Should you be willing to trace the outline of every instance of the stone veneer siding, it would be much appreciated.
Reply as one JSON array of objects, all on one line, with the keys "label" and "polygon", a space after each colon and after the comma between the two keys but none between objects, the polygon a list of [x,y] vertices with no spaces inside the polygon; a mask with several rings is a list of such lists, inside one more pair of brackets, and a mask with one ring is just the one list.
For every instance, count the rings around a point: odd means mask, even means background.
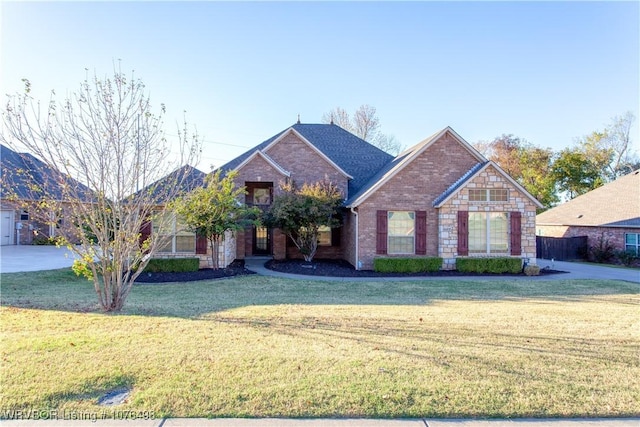
[{"label": "stone veneer siding", "polygon": [[[373,269],[373,258],[380,256],[394,256],[392,255],[376,255],[376,214],[377,210],[398,211],[427,211],[427,257],[438,257],[438,218],[437,211],[433,206],[433,201],[477,163],[477,159],[451,135],[447,132],[444,136],[431,144],[425,151],[378,189],[358,207],[359,248],[358,259],[354,256],[346,259],[356,267],[360,261],[362,269]],[[409,255],[397,255],[404,258]]]},{"label": "stone veneer siding", "polygon": [[640,233],[640,228],[620,227],[579,226],[564,226],[542,225],[536,225],[537,235],[549,237],[567,237],[588,236],[588,246],[590,247],[598,245],[601,238],[615,246],[615,250],[625,250],[625,234],[630,233]]},{"label": "stone veneer siding", "polygon": [[[535,229],[536,207],[532,201],[524,194],[519,191],[490,165],[469,182],[443,205],[438,211],[439,225],[438,229],[440,249],[438,255],[443,258],[444,269],[455,269],[455,259],[458,255],[457,250],[457,211],[482,212],[507,212],[518,211],[522,213],[521,226],[521,241],[522,255],[517,258],[529,258],[529,263],[536,264],[536,250]],[[469,189],[508,189],[508,202],[471,202],[468,197]],[[499,254],[471,254],[468,256],[503,256]],[[511,256],[508,252],[505,256]]]}]

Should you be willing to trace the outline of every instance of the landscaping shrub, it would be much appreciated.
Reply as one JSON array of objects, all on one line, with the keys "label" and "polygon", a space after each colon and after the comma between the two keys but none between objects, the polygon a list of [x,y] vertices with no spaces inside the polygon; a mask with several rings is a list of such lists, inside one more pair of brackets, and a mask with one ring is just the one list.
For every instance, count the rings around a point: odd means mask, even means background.
[{"label": "landscaping shrub", "polygon": [[634,252],[628,251],[626,251],[622,250],[624,251],[619,251],[615,252],[615,255],[618,260],[623,264],[627,266],[628,266],[632,265],[634,261],[638,259],[638,255],[637,257]]},{"label": "landscaping shrub", "polygon": [[434,257],[430,257],[426,258],[374,258],[374,271],[385,273],[408,273],[431,272],[438,271],[442,266],[442,258]]},{"label": "landscaping shrub", "polygon": [[598,241],[596,245],[590,247],[589,250],[591,256],[594,261],[598,263],[607,263],[613,260],[615,256],[615,247],[609,240],[605,238],[603,233],[598,239]]},{"label": "landscaping shrub", "polygon": [[540,267],[537,265],[528,265],[524,267],[524,271],[525,275],[530,276],[538,276],[540,273]]},{"label": "landscaping shrub", "polygon": [[520,273],[522,270],[522,260],[519,258],[495,257],[497,258],[456,258],[456,269],[461,272],[478,273],[493,273],[497,274],[504,273]]},{"label": "landscaping shrub", "polygon": [[40,234],[36,236],[35,236],[32,241],[32,245],[56,245],[57,239],[54,237],[48,237]]},{"label": "landscaping shrub", "polygon": [[170,258],[168,259],[156,258],[150,260],[143,272],[159,273],[157,272],[191,272],[199,270],[199,264],[200,260],[197,258]]}]

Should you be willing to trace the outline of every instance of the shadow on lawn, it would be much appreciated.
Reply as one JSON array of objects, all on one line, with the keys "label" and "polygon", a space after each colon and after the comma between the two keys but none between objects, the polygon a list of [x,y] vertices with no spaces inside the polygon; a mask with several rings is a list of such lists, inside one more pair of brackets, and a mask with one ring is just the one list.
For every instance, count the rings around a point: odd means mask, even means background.
[{"label": "shadow on lawn", "polygon": [[[341,282],[327,282],[312,280],[296,280],[254,275],[222,279],[134,286],[121,314],[132,315],[174,317],[198,319],[205,315],[246,306],[305,305],[428,305],[440,300],[510,300],[537,299],[541,303],[559,300],[584,300],[605,295],[621,295],[616,303],[638,304],[638,300],[628,295],[638,293],[637,285],[619,281],[587,280],[530,280],[523,278],[508,280],[477,280],[461,278],[457,280],[394,281],[390,278],[383,281]],[[66,270],[43,272],[2,274],[2,306],[64,311],[80,313],[101,312],[92,283]]]}]

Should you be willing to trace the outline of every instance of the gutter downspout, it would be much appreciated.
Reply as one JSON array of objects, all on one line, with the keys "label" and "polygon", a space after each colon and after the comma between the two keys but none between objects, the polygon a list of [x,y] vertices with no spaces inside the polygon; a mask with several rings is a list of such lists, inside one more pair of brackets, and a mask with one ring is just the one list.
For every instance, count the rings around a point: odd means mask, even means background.
[{"label": "gutter downspout", "polygon": [[355,259],[356,263],[355,267],[357,271],[361,269],[361,263],[359,259],[359,227],[358,214],[354,207],[349,208],[354,215],[355,217]]}]

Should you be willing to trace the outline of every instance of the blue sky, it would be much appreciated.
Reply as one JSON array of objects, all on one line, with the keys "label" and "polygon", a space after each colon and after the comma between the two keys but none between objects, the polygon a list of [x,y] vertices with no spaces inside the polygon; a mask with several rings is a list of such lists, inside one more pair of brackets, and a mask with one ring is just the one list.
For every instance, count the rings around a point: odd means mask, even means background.
[{"label": "blue sky", "polygon": [[[166,132],[172,135],[184,109],[205,140],[200,168],[206,172],[295,123],[299,114],[303,123],[320,123],[322,114],[338,106],[353,112],[361,103],[376,106],[384,133],[391,134],[406,147],[414,144],[449,125],[471,144],[510,132],[537,145],[558,150],[572,145],[576,138],[604,128],[611,118],[630,110],[638,117],[640,105],[640,2],[120,2],[5,2],[0,2],[0,86],[2,95],[22,90],[21,78],[30,78],[35,94],[46,99],[51,88],[61,95],[76,89],[85,76],[85,67],[101,76],[109,74],[119,59],[123,70],[133,70],[146,84],[154,104],[167,104]],[[638,148],[638,120],[632,135]]]}]

